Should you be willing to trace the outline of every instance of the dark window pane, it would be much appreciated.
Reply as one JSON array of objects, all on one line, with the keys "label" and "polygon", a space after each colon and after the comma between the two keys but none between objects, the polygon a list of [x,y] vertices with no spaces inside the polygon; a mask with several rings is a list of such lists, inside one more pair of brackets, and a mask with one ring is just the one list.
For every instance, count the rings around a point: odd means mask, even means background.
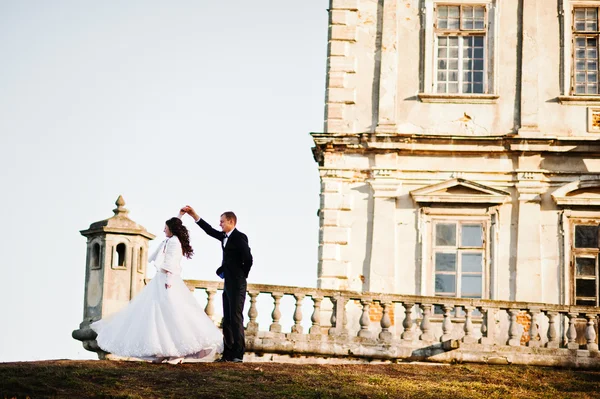
[{"label": "dark window pane", "polygon": [[435,290],[436,294],[439,293],[444,293],[455,294],[456,290],[456,279],[455,275],[446,275],[436,274],[435,281]]},{"label": "dark window pane", "polygon": [[452,223],[453,224],[447,223],[449,224],[443,223],[437,223],[436,226],[436,232],[435,230],[436,238],[436,246],[456,246],[456,224]]},{"label": "dark window pane", "polygon": [[483,228],[481,224],[463,224],[461,231],[461,246],[466,247],[483,247]]},{"label": "dark window pane", "polygon": [[452,254],[446,253],[435,253],[435,271],[456,271],[456,254],[450,253]]},{"label": "dark window pane", "polygon": [[596,297],[596,280],[590,280],[576,279],[576,290],[575,297]]},{"label": "dark window pane", "polygon": [[461,279],[461,285],[462,283],[461,292],[461,297],[466,298],[481,298],[482,290],[482,276],[467,276],[463,275]]},{"label": "dark window pane", "polygon": [[594,225],[575,225],[575,248],[598,248],[598,226]]},{"label": "dark window pane", "polygon": [[464,253],[461,255],[462,267],[462,272],[481,272],[482,268],[483,258],[482,253]]},{"label": "dark window pane", "polygon": [[[596,301],[594,300],[587,300],[577,299],[576,301],[576,305],[579,306],[596,306]],[[443,314],[443,312],[440,313]]]},{"label": "dark window pane", "polygon": [[576,265],[576,276],[595,276],[596,274],[595,268],[596,258],[589,258],[577,257],[575,261]]}]

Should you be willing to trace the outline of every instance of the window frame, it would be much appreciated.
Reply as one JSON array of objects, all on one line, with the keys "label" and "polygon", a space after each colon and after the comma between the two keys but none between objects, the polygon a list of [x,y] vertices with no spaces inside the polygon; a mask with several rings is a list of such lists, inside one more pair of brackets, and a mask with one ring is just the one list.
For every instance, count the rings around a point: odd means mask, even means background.
[{"label": "window frame", "polygon": [[[571,34],[571,57],[570,80],[570,87],[569,89],[570,95],[579,97],[584,96],[600,96],[600,70],[599,66],[600,60],[600,3],[588,4],[582,4],[574,3],[571,9],[571,13],[569,29]],[[591,38],[596,38],[596,79],[597,93],[577,93],[576,88],[576,68],[577,60],[575,57],[577,47],[575,43],[578,37]],[[576,17],[576,11],[579,9],[596,9],[596,19],[597,31],[578,31],[575,29]]]},{"label": "window frame", "polygon": [[[431,244],[429,254],[430,262],[432,269],[432,295],[438,297],[442,297],[461,298],[462,277],[465,275],[481,275],[481,298],[476,299],[486,299],[486,288],[489,281],[487,274],[486,266],[488,263],[488,252],[487,250],[489,237],[488,228],[488,218],[468,216],[433,216],[430,221],[432,227],[430,240]],[[465,246],[460,244],[462,227],[470,224],[481,224],[482,228],[482,247]],[[439,224],[451,224],[456,224],[456,244],[453,246],[440,246],[436,244],[436,226]],[[451,275],[455,275],[455,295],[438,295],[435,286],[435,279],[438,274]],[[462,255],[466,253],[482,253],[482,269],[480,273],[463,272],[462,267]],[[435,258],[438,253],[456,254],[456,267],[454,272],[437,272],[436,267]]]},{"label": "window frame", "polygon": [[[436,3],[434,6],[434,44],[433,49],[434,53],[433,72],[433,83],[432,92],[436,94],[447,95],[475,95],[488,94],[488,66],[489,62],[488,51],[487,29],[488,25],[488,8],[486,4],[452,4]],[[467,92],[463,92],[464,79],[464,71],[463,66],[464,60],[464,37],[483,37],[483,90],[481,93]],[[437,91],[440,83],[438,80],[439,70],[439,60],[438,56],[441,36],[448,40],[455,37],[458,39],[458,56],[457,60],[458,68],[458,81],[456,82],[458,89],[458,93],[442,92]],[[464,16],[464,7],[483,7],[484,13],[484,29],[471,29],[463,28]],[[454,29],[446,28],[440,28],[438,25],[439,22],[437,12],[439,7],[459,7],[459,13],[458,28]],[[470,81],[472,86],[475,81]]]},{"label": "window frame", "polygon": [[[422,22],[424,27],[423,32],[424,50],[421,74],[422,85],[418,97],[422,102],[437,103],[467,103],[490,104],[495,103],[499,97],[498,92],[496,73],[498,69],[498,47],[496,43],[499,25],[496,21],[498,13],[498,0],[465,0],[461,1],[451,0],[425,0]],[[454,30],[438,29],[436,11],[438,6],[461,6],[461,16],[464,6],[483,6],[485,10],[484,30],[464,29],[459,25],[461,36],[480,36],[484,33],[484,93],[437,93],[437,74],[438,70],[437,59],[438,34],[449,36]]]},{"label": "window frame", "polygon": [[[595,273],[596,291],[595,306],[600,306],[600,278],[599,274],[600,268],[600,236],[597,237],[597,248],[575,248],[575,230],[576,226],[600,226],[600,222],[600,217],[596,218],[590,217],[569,217],[569,264],[569,292],[570,304],[576,306],[590,306],[588,305],[577,305],[576,284],[577,286],[576,263],[576,258],[595,258]],[[591,297],[581,297],[582,299]],[[600,227],[597,232],[600,233]]]},{"label": "window frame", "polygon": [[[574,11],[575,8],[600,7],[600,0],[559,0],[559,15],[561,35],[561,68],[560,93],[558,100],[560,104],[571,106],[600,106],[600,94],[593,95],[587,94],[574,94],[575,67],[574,56],[574,33],[573,35]],[[599,86],[600,84],[600,73],[599,75]],[[600,59],[599,61],[599,70],[600,68]]]}]

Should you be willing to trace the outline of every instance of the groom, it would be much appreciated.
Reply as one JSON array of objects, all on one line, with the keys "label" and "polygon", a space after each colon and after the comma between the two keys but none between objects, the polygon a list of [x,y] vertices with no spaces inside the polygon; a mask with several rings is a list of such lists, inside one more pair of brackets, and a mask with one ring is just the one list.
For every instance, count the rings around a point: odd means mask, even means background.
[{"label": "groom", "polygon": [[223,303],[223,319],[222,326],[224,338],[224,350],[222,358],[217,361],[232,362],[242,362],[245,349],[245,343],[243,319],[243,311],[246,294],[247,284],[246,278],[253,263],[253,259],[246,235],[235,228],[237,221],[236,215],[232,212],[225,212],[220,217],[221,232],[210,226],[207,222],[200,218],[193,208],[188,205],[180,210],[190,215],[205,233],[221,242],[223,254],[222,265],[215,271],[219,277],[224,278]]}]

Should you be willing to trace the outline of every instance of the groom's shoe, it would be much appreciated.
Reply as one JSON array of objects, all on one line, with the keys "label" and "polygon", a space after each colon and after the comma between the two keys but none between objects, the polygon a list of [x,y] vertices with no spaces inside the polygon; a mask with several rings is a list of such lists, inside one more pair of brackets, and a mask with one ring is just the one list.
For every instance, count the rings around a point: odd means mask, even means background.
[{"label": "groom's shoe", "polygon": [[219,363],[222,362],[229,362],[231,361],[223,357],[220,358],[214,361],[215,362]]},{"label": "groom's shoe", "polygon": [[242,363],[243,361],[243,359],[239,358],[233,358],[231,361],[234,363]]}]

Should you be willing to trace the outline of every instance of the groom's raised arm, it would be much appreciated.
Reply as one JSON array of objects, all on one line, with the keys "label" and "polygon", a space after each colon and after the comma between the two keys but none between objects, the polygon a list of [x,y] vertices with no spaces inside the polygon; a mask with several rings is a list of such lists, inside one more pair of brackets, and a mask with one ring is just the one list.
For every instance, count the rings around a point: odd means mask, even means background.
[{"label": "groom's raised arm", "polygon": [[220,241],[223,241],[224,233],[215,229],[202,219],[201,219],[192,207],[187,205],[182,208],[180,212],[186,213],[190,215],[194,220],[198,226],[204,230],[206,234]]},{"label": "groom's raised arm", "polygon": [[205,233],[214,238],[219,240],[220,241],[223,239],[224,233],[215,229],[211,226],[205,221],[203,219],[199,218],[196,222],[197,225],[204,230]]}]

